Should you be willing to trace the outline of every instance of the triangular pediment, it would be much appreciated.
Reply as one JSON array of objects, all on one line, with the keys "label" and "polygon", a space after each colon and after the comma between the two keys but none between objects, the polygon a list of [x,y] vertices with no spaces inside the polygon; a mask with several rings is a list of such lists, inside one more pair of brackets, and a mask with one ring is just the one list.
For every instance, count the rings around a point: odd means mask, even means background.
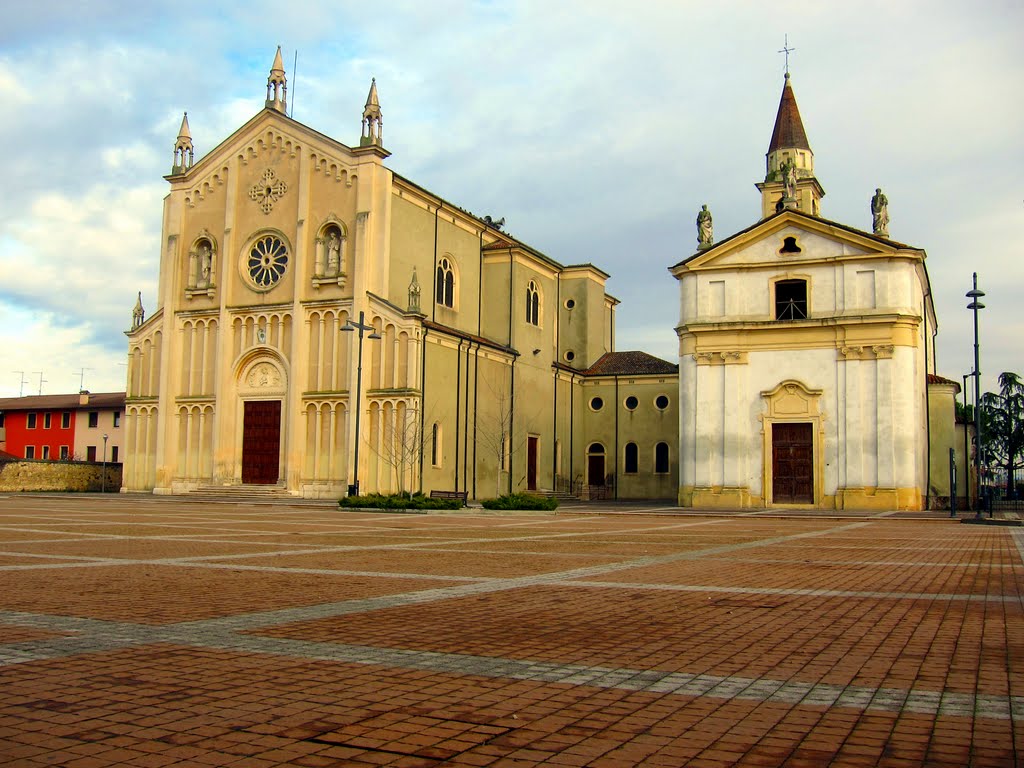
[{"label": "triangular pediment", "polygon": [[782,211],[706,249],[702,250],[671,268],[674,274],[690,271],[726,269],[752,269],[783,264],[804,263],[808,264],[850,259],[890,258],[897,255],[923,257],[923,252],[902,244],[823,219],[796,211]]},{"label": "triangular pediment", "polygon": [[165,177],[173,184],[197,189],[210,188],[222,183],[232,162],[236,160],[244,165],[272,152],[294,157],[306,153],[315,169],[347,180],[357,170],[359,152],[275,110],[265,108],[240,127],[183,173]]}]

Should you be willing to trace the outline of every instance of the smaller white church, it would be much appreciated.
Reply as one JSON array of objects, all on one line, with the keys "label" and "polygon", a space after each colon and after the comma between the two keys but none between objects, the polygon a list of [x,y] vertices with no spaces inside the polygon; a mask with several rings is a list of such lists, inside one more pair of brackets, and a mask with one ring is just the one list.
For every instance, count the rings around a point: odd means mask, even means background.
[{"label": "smaller white church", "polygon": [[[763,217],[750,227],[716,243],[707,205],[698,216],[698,250],[669,269],[679,282],[680,428],[679,502],[683,507],[716,508],[802,507],[824,509],[923,509],[932,495],[948,494],[948,476],[932,470],[943,465],[931,456],[945,450],[931,441],[930,411],[939,408],[952,421],[953,384],[934,376],[934,341],[937,329],[923,250],[889,238],[888,202],[880,189],[871,200],[872,233],[821,218],[820,208],[825,192],[814,173],[814,161],[787,72],[767,159],[766,177],[759,185]],[[929,403],[929,379],[941,389],[939,402]]]}]

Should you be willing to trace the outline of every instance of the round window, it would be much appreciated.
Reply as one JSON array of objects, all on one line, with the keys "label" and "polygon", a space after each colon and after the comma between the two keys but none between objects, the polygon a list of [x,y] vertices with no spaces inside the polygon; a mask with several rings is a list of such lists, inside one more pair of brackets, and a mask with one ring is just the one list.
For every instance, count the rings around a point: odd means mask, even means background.
[{"label": "round window", "polygon": [[247,259],[247,272],[253,283],[260,289],[268,289],[274,286],[285,273],[288,262],[288,255],[286,246],[279,237],[272,235],[266,235],[256,240],[251,247]]},{"label": "round window", "polygon": [[655,403],[656,407],[660,410],[664,410],[668,408],[669,404],[669,398],[664,395],[660,395],[656,398]]},{"label": "round window", "polygon": [[600,411],[603,407],[603,399],[600,397],[593,397],[590,401],[590,408],[595,411]]},{"label": "round window", "polygon": [[566,309],[571,310],[575,307],[575,303],[574,299],[567,299],[564,305]]},{"label": "round window", "polygon": [[575,353],[572,351],[568,351],[564,353],[564,357],[566,361],[571,362],[575,359]]},{"label": "round window", "polygon": [[629,411],[635,410],[638,406],[638,398],[634,396],[628,396],[625,400],[625,406]]}]

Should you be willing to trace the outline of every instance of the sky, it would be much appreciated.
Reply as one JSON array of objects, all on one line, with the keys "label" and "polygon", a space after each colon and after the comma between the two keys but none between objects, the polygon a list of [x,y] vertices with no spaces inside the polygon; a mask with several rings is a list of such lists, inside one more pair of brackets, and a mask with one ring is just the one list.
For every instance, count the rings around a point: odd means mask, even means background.
[{"label": "sky", "polygon": [[618,299],[616,348],[677,360],[678,286],[667,270],[696,249],[695,216],[704,203],[713,211],[717,241],[757,222],[767,150],[783,84],[786,39],[794,89],[825,195],[822,216],[870,232],[870,199],[877,186],[888,196],[891,238],[925,250],[939,330],[936,358],[938,373],[956,381],[973,369],[974,321],[964,296],[976,271],[986,307],[980,314],[982,390],[994,390],[1000,371],[1024,372],[1024,99],[1024,4],[1013,1],[722,2],[566,0],[390,2],[244,2],[41,0],[5,5],[0,34],[0,143],[5,147],[0,222],[0,397],[125,389],[127,330],[138,291],[148,312],[155,308],[162,204],[182,113],[187,111],[198,158],[262,109],[275,48],[282,45],[295,119],[348,145],[358,144],[361,114],[371,77],[378,82],[389,168],[468,211],[506,218],[506,231],[564,265],[590,261],[612,275],[607,290]]}]

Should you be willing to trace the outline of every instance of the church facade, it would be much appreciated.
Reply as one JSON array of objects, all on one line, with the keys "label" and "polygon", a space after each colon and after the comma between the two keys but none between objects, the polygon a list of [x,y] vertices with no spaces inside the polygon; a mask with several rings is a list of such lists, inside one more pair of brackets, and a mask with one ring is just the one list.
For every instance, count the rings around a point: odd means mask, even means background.
[{"label": "church facade", "polygon": [[[748,228],[715,243],[706,205],[698,219],[698,250],[671,268],[680,288],[679,352],[680,356],[680,506],[701,508],[798,507],[826,509],[921,509],[932,496],[948,494],[949,480],[943,469],[947,438],[933,439],[929,410],[951,405],[955,385],[933,375],[936,326],[924,251],[889,238],[888,203],[880,189],[871,202],[871,233],[822,218],[821,201],[825,193],[814,172],[814,160],[787,73],[767,158],[766,179],[756,185],[761,194],[761,218]],[[929,401],[929,375],[935,390]]]},{"label": "church facade", "polygon": [[351,492],[456,490],[475,498],[522,490],[550,490],[622,498],[675,498],[678,486],[678,366],[642,353],[614,350],[616,300],[605,291],[608,275],[592,264],[563,265],[502,231],[500,223],[472,215],[387,168],[377,84],[371,84],[358,145],[349,147],[287,116],[287,83],[279,50],[268,79],[266,107],[201,159],[196,160],[187,115],[182,121],[164,203],[157,306],[147,319],[139,299],[129,336],[124,492],[187,493],[210,487],[268,485],[303,497],[337,497]]}]

